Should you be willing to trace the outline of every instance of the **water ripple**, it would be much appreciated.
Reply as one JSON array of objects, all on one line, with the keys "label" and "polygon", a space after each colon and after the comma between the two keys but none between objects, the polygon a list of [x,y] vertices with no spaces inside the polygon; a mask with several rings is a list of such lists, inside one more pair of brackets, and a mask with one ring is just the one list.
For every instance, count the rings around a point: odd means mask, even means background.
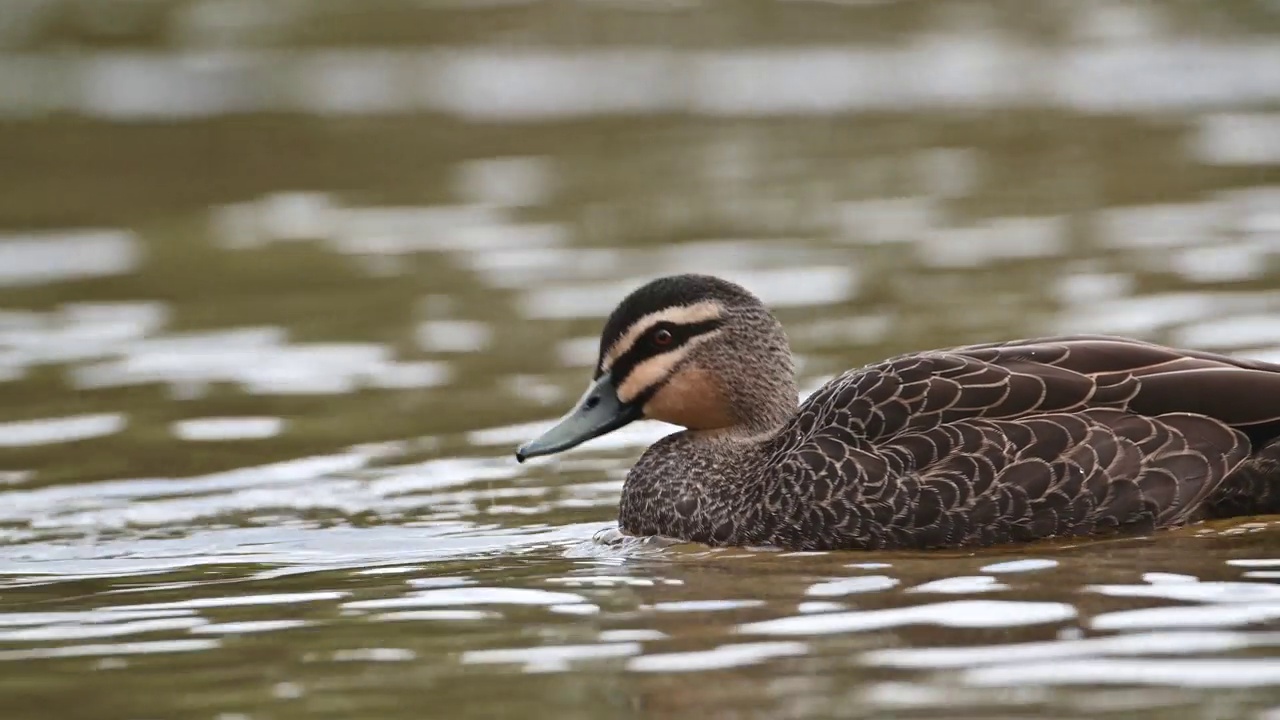
[{"label": "water ripple", "polygon": [[1018,665],[1001,665],[966,671],[962,674],[961,681],[971,685],[993,687],[1084,685],[1148,685],[1187,688],[1238,688],[1274,686],[1280,683],[1280,665],[1271,659],[1189,659],[1163,660],[1158,663],[1142,660],[1101,658],[1084,660],[1059,660],[1049,663],[1029,663]]},{"label": "water ripple", "polygon": [[351,601],[342,606],[348,609],[382,609],[408,607],[431,607],[485,605],[489,604],[510,605],[531,605],[550,606],[566,604],[585,603],[586,599],[578,594],[531,589],[492,587],[469,587],[430,590],[415,592],[401,597]]},{"label": "water ripple", "polygon": [[782,635],[808,635],[884,629],[912,625],[925,624],[956,628],[987,628],[1010,627],[1058,622],[1075,618],[1078,612],[1070,604],[1054,602],[978,601],[955,601],[942,603],[878,610],[855,611],[783,618],[739,625],[736,632],[747,634]]},{"label": "water ripple", "polygon": [[1020,644],[1008,644],[974,647],[891,649],[866,653],[861,658],[864,663],[902,668],[964,668],[980,665],[1020,664],[1047,660],[1116,655],[1190,655],[1280,645],[1280,634],[1253,634],[1218,632],[1171,631],[1140,633],[1105,637]]},{"label": "water ripple", "polygon": [[582,660],[596,660],[626,657],[641,652],[641,645],[635,641],[585,645],[573,645],[467,651],[462,654],[460,661],[464,664],[520,664],[524,672],[533,673],[569,671],[571,662]]},{"label": "water ripple", "polygon": [[748,666],[776,658],[804,655],[808,652],[808,645],[801,642],[762,642],[723,645],[710,650],[643,655],[627,662],[627,670],[634,672],[695,672]]},{"label": "water ripple", "polygon": [[1276,714],[1277,522],[1251,518],[1147,535],[946,553],[795,553],[766,548],[718,549],[623,534],[616,524],[618,494],[637,453],[675,427],[641,422],[557,457],[516,465],[512,448],[546,428],[588,382],[601,319],[637,282],[672,272],[714,272],[747,284],[776,308],[795,349],[801,398],[844,370],[900,351],[1055,332],[1112,332],[1280,361],[1280,187],[1274,184],[1280,58],[1265,11],[1210,3],[1041,3],[1034,29],[1000,3],[825,3],[375,2],[279,3],[225,0],[17,4],[0,24],[0,115],[21,118],[0,135],[9,183],[0,203],[8,228],[0,236],[0,446],[13,459],[0,472],[0,646],[7,714],[77,715],[90,697],[101,714],[245,720],[325,711],[378,719],[419,708],[425,690],[437,715],[603,715],[813,717],[845,716],[1268,717]]}]

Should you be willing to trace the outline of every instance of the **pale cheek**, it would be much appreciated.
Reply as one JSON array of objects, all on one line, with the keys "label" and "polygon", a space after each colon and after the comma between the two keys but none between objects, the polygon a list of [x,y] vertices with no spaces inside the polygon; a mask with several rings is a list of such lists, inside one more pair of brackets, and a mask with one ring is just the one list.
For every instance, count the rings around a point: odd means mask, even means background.
[{"label": "pale cheek", "polygon": [[693,370],[680,373],[669,381],[644,407],[646,417],[678,425],[695,430],[707,430],[728,427],[734,423],[717,385],[709,375],[701,371]]},{"label": "pale cheek", "polygon": [[632,402],[650,388],[660,383],[671,371],[684,355],[683,350],[675,353],[659,356],[642,363],[631,371],[617,390],[618,398],[625,403]]}]

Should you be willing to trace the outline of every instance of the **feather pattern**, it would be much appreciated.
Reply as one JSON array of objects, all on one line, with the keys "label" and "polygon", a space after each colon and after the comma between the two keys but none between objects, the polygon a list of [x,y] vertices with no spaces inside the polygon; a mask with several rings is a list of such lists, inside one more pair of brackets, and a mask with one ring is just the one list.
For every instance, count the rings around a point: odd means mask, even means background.
[{"label": "feather pattern", "polygon": [[973,547],[1046,538],[1172,527],[1210,517],[1280,511],[1280,366],[1106,336],[1071,336],[962,347],[904,355],[845,373],[816,392],[775,432],[751,442],[683,431],[658,442],[641,459],[628,476],[620,508],[620,524],[632,534],[658,534],[717,545],[771,545],[797,549],[861,549]]}]

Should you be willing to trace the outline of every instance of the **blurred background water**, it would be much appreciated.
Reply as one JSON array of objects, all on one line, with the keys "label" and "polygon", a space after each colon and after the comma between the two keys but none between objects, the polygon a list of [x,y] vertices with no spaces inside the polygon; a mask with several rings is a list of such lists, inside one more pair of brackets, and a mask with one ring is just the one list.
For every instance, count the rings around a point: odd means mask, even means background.
[{"label": "blurred background water", "polygon": [[1063,332],[1105,332],[1280,361],[1280,2],[1253,0],[1,0],[0,20],[0,703],[5,718],[252,720],[449,717],[1280,718],[1280,526],[1256,517],[1150,537],[942,554],[795,554],[593,542],[612,527],[626,467],[668,425],[639,425],[557,459],[516,466],[511,450],[566,407],[588,379],[601,320],[628,289],[660,273],[707,271],[742,281],[775,307],[790,332],[807,390],[843,369],[907,350]]}]

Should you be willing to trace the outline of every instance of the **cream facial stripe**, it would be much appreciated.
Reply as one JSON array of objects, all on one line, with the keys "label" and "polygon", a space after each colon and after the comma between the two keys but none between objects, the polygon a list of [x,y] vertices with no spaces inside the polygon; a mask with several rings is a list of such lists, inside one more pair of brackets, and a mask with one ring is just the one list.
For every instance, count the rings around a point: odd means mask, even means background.
[{"label": "cream facial stripe", "polygon": [[601,361],[601,372],[608,372],[619,357],[626,353],[644,334],[660,322],[668,322],[678,324],[693,324],[719,318],[722,314],[723,307],[717,301],[703,301],[689,305],[670,307],[644,316],[631,325],[627,330],[605,353]]},{"label": "cream facial stripe", "polygon": [[676,350],[652,357],[637,364],[626,376],[617,390],[618,399],[624,403],[632,403],[648,390],[664,381],[688,354],[694,346],[718,334],[718,329],[691,339],[687,344]]},{"label": "cream facial stripe", "polygon": [[665,379],[679,362],[687,355],[688,347],[683,347],[678,350],[653,357],[636,365],[617,389],[618,399],[625,403],[634,402],[643,392]]}]

